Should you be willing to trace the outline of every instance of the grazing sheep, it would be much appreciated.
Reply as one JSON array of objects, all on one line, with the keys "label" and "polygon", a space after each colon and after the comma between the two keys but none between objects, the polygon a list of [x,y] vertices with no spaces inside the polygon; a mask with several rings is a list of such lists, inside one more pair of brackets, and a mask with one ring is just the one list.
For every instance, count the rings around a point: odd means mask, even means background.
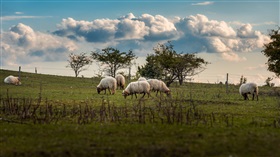
[{"label": "grazing sheep", "polygon": [[117,88],[122,89],[124,89],[125,85],[125,77],[123,75],[119,74],[115,77],[115,78],[117,82]]},{"label": "grazing sheep", "polygon": [[128,84],[128,86],[124,89],[126,90],[123,90],[122,94],[124,97],[125,99],[128,95],[132,95],[132,99],[133,98],[133,94],[135,94],[136,99],[137,97],[136,93],[137,94],[143,94],[142,98],[144,97],[147,92],[149,98],[150,94],[150,86],[148,82],[146,81],[135,81],[137,82],[132,82]]},{"label": "grazing sheep", "polygon": [[162,92],[166,93],[167,96],[170,96],[171,92],[170,90],[163,81],[156,79],[148,79],[147,81],[150,85],[152,91],[156,91],[157,92],[156,95],[157,97],[158,93],[158,92]]},{"label": "grazing sheep", "polygon": [[254,100],[255,94],[258,102],[258,87],[256,83],[244,83],[246,84],[242,84],[239,89],[239,93],[244,97],[244,100],[249,100],[248,95],[246,94],[251,94],[253,95],[252,100]]},{"label": "grazing sheep", "polygon": [[[106,93],[106,89],[108,89],[110,94],[114,94],[117,86],[117,82],[115,78],[111,77],[106,77],[102,79],[101,80],[98,86],[97,87],[97,91],[99,95],[101,91],[104,90],[105,90],[105,95]],[[112,89],[112,93],[111,91]]]},{"label": "grazing sheep", "polygon": [[137,80],[140,81],[147,81],[146,78],[142,77],[141,77]]},{"label": "grazing sheep", "polygon": [[21,85],[21,83],[19,77],[16,77],[11,75],[9,76],[4,79],[4,83],[17,85]]}]

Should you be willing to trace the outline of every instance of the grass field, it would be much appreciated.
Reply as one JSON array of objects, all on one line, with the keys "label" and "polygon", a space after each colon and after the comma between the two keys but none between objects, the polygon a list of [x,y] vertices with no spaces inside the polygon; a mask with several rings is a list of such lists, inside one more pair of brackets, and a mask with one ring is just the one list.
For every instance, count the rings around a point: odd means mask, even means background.
[{"label": "grass field", "polygon": [[[280,152],[280,88],[260,87],[259,101],[244,101],[238,92],[238,86],[230,85],[227,94],[225,85],[217,84],[208,84],[186,83],[181,86],[174,84],[170,87],[173,97],[169,98],[163,95],[157,97],[153,92],[150,98],[137,99],[129,97],[125,100],[121,94],[122,90],[117,90],[116,95],[97,94],[96,87],[100,80],[99,78],[79,78],[25,73],[21,73],[22,85],[18,86],[8,85],[0,82],[1,89],[0,94],[0,156],[112,156],[233,156],[279,156]],[[1,70],[0,77],[3,81],[7,75],[18,75],[18,72]]]}]

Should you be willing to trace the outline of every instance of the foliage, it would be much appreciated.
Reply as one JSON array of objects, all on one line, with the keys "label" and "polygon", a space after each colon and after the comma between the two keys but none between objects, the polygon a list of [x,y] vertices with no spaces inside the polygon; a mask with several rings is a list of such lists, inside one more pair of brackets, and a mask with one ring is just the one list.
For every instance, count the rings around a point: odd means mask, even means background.
[{"label": "foliage", "polygon": [[278,30],[271,30],[270,35],[271,42],[266,44],[264,44],[264,50],[262,50],[262,52],[268,59],[267,63],[266,63],[268,66],[268,70],[275,73],[278,78],[280,75],[280,27],[278,27]]},{"label": "foliage", "polygon": [[148,62],[144,65],[146,66],[144,66],[139,67],[138,65],[138,72],[141,76],[149,78],[154,78],[158,79],[161,78],[162,74],[162,70],[159,64],[154,55],[148,55],[146,58],[146,62]]},{"label": "foliage", "polygon": [[167,81],[167,86],[171,86],[169,85],[177,79],[178,80],[181,86],[183,82],[188,76],[193,76],[203,71],[204,70],[206,65],[210,63],[207,62],[201,58],[196,56],[196,54],[182,53],[178,53],[175,51],[171,42],[167,42],[169,43],[166,45],[162,44],[158,44],[156,48],[154,48],[154,54],[150,55],[146,58],[147,63],[145,66],[139,67],[138,66],[138,71],[142,76],[150,78],[158,78],[163,79]]},{"label": "foliage", "polygon": [[110,76],[115,77],[116,75],[117,70],[130,66],[132,60],[136,58],[135,54],[130,50],[127,52],[121,52],[117,49],[110,47],[106,48],[101,50],[103,51],[100,52],[96,51],[91,53],[93,59],[99,62],[103,65],[106,65],[106,69],[105,67],[104,71],[108,72]]},{"label": "foliage", "polygon": [[86,53],[82,53],[78,55],[71,53],[69,56],[68,64],[67,67],[69,67],[73,69],[75,73],[75,77],[78,77],[79,73],[86,70],[88,69],[84,67],[87,65],[89,65],[93,62],[92,59],[88,56],[86,56]]},{"label": "foliage", "polygon": [[273,85],[275,84],[270,82],[274,79],[270,77],[269,77],[265,80],[266,86],[271,87],[275,86]]},{"label": "foliage", "polygon": [[247,82],[247,78],[242,75],[240,79],[240,83],[239,84],[241,85]]}]

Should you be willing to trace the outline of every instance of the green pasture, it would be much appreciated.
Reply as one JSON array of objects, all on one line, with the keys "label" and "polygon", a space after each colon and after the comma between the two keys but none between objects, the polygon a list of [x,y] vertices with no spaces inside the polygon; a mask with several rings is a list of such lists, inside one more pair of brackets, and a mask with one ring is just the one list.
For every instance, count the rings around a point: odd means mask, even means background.
[{"label": "green pasture", "polygon": [[124,99],[121,94],[122,90],[117,90],[116,95],[97,94],[96,88],[101,78],[81,78],[25,73],[21,73],[22,86],[17,86],[4,84],[3,79],[9,75],[19,75],[16,71],[0,70],[0,77],[0,133],[0,156],[146,156],[257,156],[278,156],[280,152],[280,87],[259,87],[259,101],[244,101],[238,92],[238,86],[229,85],[227,93],[225,84],[201,84],[188,82],[181,86],[175,83],[171,84],[172,97],[151,93],[151,97],[145,97],[141,99],[139,94],[137,99],[129,97]]}]

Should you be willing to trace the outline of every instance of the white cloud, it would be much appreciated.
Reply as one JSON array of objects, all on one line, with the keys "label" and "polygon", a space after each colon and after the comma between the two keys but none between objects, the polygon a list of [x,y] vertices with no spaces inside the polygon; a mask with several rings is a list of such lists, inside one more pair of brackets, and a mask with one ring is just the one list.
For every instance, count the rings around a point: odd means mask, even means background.
[{"label": "white cloud", "polygon": [[235,22],[235,24],[240,24],[239,28],[236,30],[231,27],[230,24],[224,21],[209,20],[205,15],[198,14],[196,15],[192,15],[188,17],[184,18],[176,18],[175,22],[175,26],[182,36],[177,42],[181,43],[185,43],[189,49],[195,52],[205,52],[220,53],[222,58],[229,61],[243,61],[247,59],[245,58],[239,57],[237,52],[250,52],[261,49],[263,46],[263,44],[269,42],[270,40],[268,36],[263,34],[259,31],[254,30],[251,24],[244,24]]},{"label": "white cloud", "polygon": [[206,1],[205,2],[195,3],[191,4],[194,5],[202,6],[209,5],[210,5],[214,3],[215,2]]},{"label": "white cloud", "polygon": [[151,52],[153,47],[158,43],[162,43],[167,41],[171,41],[179,51],[190,52],[201,52],[218,53],[224,60],[237,62],[244,61],[247,59],[239,56],[237,52],[250,52],[261,49],[264,43],[270,42],[269,36],[262,34],[259,30],[254,30],[253,25],[234,22],[239,24],[237,30],[231,27],[232,23],[223,21],[213,20],[202,14],[192,15],[184,18],[176,17],[171,20],[161,15],[157,15],[143,14],[138,17],[131,13],[116,19],[95,19],[92,21],[80,20],[76,20],[70,17],[62,20],[57,26],[57,30],[50,34],[37,32],[28,26],[21,24],[11,27],[10,32],[3,32],[3,41],[2,48],[14,54],[17,51],[24,54],[30,55],[39,59],[39,55],[45,55],[44,60],[50,60],[54,59],[51,54],[58,51],[68,52],[77,48],[76,44],[81,43],[94,45],[95,47],[106,46],[120,47],[125,50],[131,49],[137,52],[146,54]]},{"label": "white cloud", "polygon": [[265,69],[266,70],[267,69],[267,65],[265,64],[261,64],[257,66],[251,66],[243,68],[246,70],[264,70]]},{"label": "white cloud", "polygon": [[14,13],[18,15],[25,14],[23,12],[16,12]]},{"label": "white cloud", "polygon": [[246,61],[247,59],[244,57],[239,57],[239,55],[233,52],[224,52],[222,53],[221,54],[222,58],[227,61],[236,62]]},{"label": "white cloud", "polygon": [[17,20],[22,19],[28,19],[43,18],[51,18],[51,16],[18,16],[19,14],[16,16],[4,16],[0,17],[1,19],[0,20],[5,21]]},{"label": "white cloud", "polygon": [[1,64],[6,65],[10,65],[24,63],[29,63],[37,61],[50,61],[65,60],[69,52],[72,52],[77,49],[76,44],[71,40],[59,37],[53,35],[35,31],[30,27],[21,23],[11,27],[9,31],[3,32],[1,36],[2,40],[2,45],[1,49],[3,50],[2,55],[4,63]]},{"label": "white cloud", "polygon": [[144,14],[140,17],[136,17],[131,13],[118,19],[96,19],[91,22],[89,21],[78,21],[71,18],[63,19],[61,23],[58,26],[58,30],[54,31],[54,34],[61,36],[72,37],[83,37],[86,41],[91,42],[105,42],[111,40],[157,40],[155,41],[164,40],[170,40],[174,39],[177,35],[177,31],[175,25],[170,21],[166,18],[160,15],[153,16],[148,14]]}]

